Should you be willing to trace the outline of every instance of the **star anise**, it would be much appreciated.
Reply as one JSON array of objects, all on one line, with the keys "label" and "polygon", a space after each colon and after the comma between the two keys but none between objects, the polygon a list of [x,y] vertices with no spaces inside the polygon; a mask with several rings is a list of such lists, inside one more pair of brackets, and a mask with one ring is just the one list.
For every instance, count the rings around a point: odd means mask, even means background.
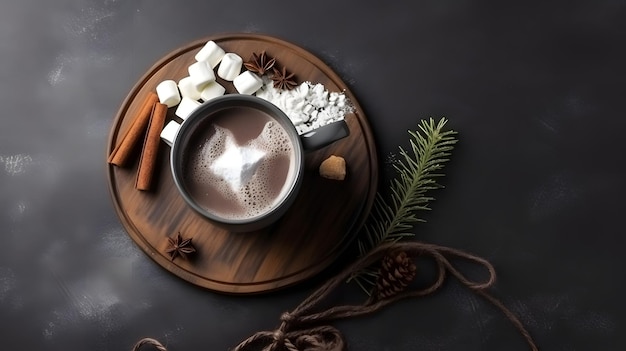
[{"label": "star anise", "polygon": [[273,86],[278,89],[283,89],[290,90],[297,86],[297,82],[291,79],[294,77],[294,73],[288,73],[284,66],[281,71],[275,68],[273,70],[273,74],[271,78],[273,82]]},{"label": "star anise", "polygon": [[271,58],[265,54],[265,50],[258,55],[255,53],[253,53],[253,57],[251,61],[244,63],[245,68],[255,73],[262,75],[271,70],[274,66],[276,62],[275,58]]},{"label": "star anise", "polygon": [[183,239],[179,231],[175,238],[168,237],[168,248],[164,251],[169,254],[172,261],[179,256],[183,258],[183,259],[187,259],[187,255],[197,252],[191,243],[191,238],[187,239]]}]

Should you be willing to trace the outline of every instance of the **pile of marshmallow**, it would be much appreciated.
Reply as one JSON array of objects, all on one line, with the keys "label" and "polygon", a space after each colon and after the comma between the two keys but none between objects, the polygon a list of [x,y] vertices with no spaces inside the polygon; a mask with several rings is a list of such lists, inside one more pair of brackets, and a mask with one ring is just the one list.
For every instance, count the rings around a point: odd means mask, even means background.
[{"label": "pile of marshmallow", "polygon": [[[354,110],[344,94],[335,92],[329,93],[322,84],[313,84],[309,82],[304,82],[291,91],[274,88],[272,80],[266,76],[261,77],[253,72],[243,69],[243,59],[235,53],[227,53],[213,41],[208,41],[195,55],[195,62],[188,67],[189,75],[176,82],[172,80],[164,80],[157,85],[156,90],[159,100],[170,108],[176,106],[175,114],[184,121],[201,103],[223,95],[226,89],[216,79],[216,75],[226,81],[231,81],[238,93],[257,96],[275,104],[289,117],[299,133],[304,134],[326,124],[342,119],[348,113]],[[175,121],[170,121],[162,131],[161,138],[167,143],[172,145],[180,124]]]},{"label": "pile of marshmallow", "polygon": [[178,106],[174,114],[184,120],[201,104],[200,100],[206,101],[225,94],[225,88],[217,82],[214,70],[217,66],[217,76],[227,81],[231,81],[239,93],[251,95],[263,85],[263,81],[258,75],[246,70],[242,74],[243,59],[235,53],[227,53],[213,41],[208,41],[198,52],[195,56],[196,62],[187,67],[189,75],[181,79],[177,83],[173,80],[164,80],[157,85],[156,90],[160,102],[170,107]]},{"label": "pile of marshmallow", "polygon": [[[175,114],[184,121],[201,103],[223,95],[226,88],[216,81],[215,67],[218,76],[226,81],[232,81],[235,88],[239,93],[251,95],[263,85],[263,80],[257,75],[250,71],[241,72],[243,64],[243,59],[235,53],[227,53],[213,41],[208,41],[195,55],[195,62],[188,67],[189,75],[181,79],[177,83],[173,80],[164,80],[157,85],[156,90],[160,102],[170,107],[177,106]],[[175,121],[170,121],[162,131],[161,138],[167,143],[172,145],[180,124]]]}]

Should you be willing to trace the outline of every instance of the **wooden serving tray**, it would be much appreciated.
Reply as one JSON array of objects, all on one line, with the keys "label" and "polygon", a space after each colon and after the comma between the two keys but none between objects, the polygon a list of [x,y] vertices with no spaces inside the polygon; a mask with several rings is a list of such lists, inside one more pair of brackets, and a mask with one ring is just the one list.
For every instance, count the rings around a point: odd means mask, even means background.
[{"label": "wooden serving tray", "polygon": [[[209,40],[213,40],[227,52],[235,52],[247,61],[256,53],[264,51],[295,75],[298,82],[322,83],[329,91],[344,91],[355,107],[355,112],[346,116],[351,135],[321,150],[306,154],[305,173],[301,190],[294,204],[283,218],[269,228],[254,233],[232,233],[216,227],[188,207],[174,185],[169,166],[169,147],[162,142],[159,150],[154,189],[149,192],[139,191],[134,188],[139,157],[135,157],[132,166],[121,168],[107,164],[108,183],[115,209],[123,225],[136,244],[151,258],[166,270],[196,285],[224,293],[243,294],[267,292],[297,283],[311,277],[331,264],[354,238],[365,220],[374,201],[378,179],[378,168],[374,140],[366,118],[356,99],[339,77],[323,62],[302,48],[274,37],[246,33],[215,35],[193,42],[170,53],[160,60],[139,80],[123,102],[111,129],[107,147],[107,157],[119,142],[148,93],[156,91],[157,84],[166,79],[178,80],[188,75],[187,67],[194,62],[194,55]],[[191,238],[197,252],[189,261],[177,257],[173,262],[165,252],[168,238],[178,233]],[[320,163],[332,154],[345,157],[347,165],[347,178],[343,181],[335,181],[322,178],[317,171]],[[233,85],[218,78],[228,93],[236,93]],[[179,118],[174,115],[175,108],[169,108],[166,121]]]}]

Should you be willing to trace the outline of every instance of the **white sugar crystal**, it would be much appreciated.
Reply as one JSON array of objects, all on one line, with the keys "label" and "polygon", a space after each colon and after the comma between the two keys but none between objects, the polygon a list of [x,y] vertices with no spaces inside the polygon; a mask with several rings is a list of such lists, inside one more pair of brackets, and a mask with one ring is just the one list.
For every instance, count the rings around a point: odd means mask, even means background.
[{"label": "white sugar crystal", "polygon": [[[310,120],[317,121],[318,117],[320,113],[318,110],[313,110],[310,115]],[[322,114],[324,114],[323,112]]]},{"label": "white sugar crystal", "polygon": [[273,87],[273,82],[266,76],[263,77],[264,85],[254,94],[257,96],[271,102],[285,112],[291,120],[299,134],[302,134],[332,122],[342,120],[346,114],[353,112],[353,108],[343,92],[329,92],[322,83],[313,84],[307,81],[302,83],[291,90],[281,90]]},{"label": "white sugar crystal", "polygon": [[307,114],[294,112],[290,116],[290,118],[294,124],[295,125],[299,125],[306,122],[309,118],[309,116]]},{"label": "white sugar crystal", "polygon": [[309,84],[306,82],[304,82],[298,86],[297,91],[301,97],[305,98],[309,93]]},{"label": "white sugar crystal", "polygon": [[304,106],[303,111],[304,113],[309,114],[313,112],[314,108],[311,104],[306,104],[308,105]]},{"label": "white sugar crystal", "polygon": [[298,101],[296,98],[292,97],[288,97],[285,102],[285,107],[291,110],[298,105]]},{"label": "white sugar crystal", "polygon": [[313,87],[314,95],[316,96],[320,96],[324,91],[324,86],[322,84],[318,83]]}]

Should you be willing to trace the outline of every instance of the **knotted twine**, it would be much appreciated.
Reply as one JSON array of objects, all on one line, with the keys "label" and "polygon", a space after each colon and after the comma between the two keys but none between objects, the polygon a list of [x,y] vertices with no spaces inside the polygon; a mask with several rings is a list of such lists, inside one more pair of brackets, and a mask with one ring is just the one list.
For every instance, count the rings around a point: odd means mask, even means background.
[{"label": "knotted twine", "polygon": [[[498,308],[516,328],[526,341],[532,351],[539,351],[533,339],[519,319],[499,300],[491,295],[487,290],[494,285],[496,277],[495,269],[491,263],[482,258],[458,249],[421,242],[398,242],[379,245],[321,286],[292,311],[283,313],[280,325],[275,331],[260,331],[241,342],[231,351],[248,351],[252,350],[275,351],[345,351],[346,347],[343,337],[337,329],[325,324],[335,320],[360,316],[375,312],[392,303],[405,298],[426,296],[435,292],[442,286],[449,273],[466,287]],[[315,310],[323,300],[341,284],[358,272],[378,262],[388,254],[403,251],[413,258],[424,256],[434,260],[437,267],[436,279],[425,288],[402,291],[395,295],[379,299],[374,292],[362,305],[344,305],[336,306],[317,312]],[[486,269],[488,274],[486,281],[474,281],[468,278],[450,263],[451,258],[465,260],[479,265]],[[135,344],[132,350],[137,351],[144,345],[151,345],[160,351],[167,351],[165,347],[155,339],[145,338]]]}]

